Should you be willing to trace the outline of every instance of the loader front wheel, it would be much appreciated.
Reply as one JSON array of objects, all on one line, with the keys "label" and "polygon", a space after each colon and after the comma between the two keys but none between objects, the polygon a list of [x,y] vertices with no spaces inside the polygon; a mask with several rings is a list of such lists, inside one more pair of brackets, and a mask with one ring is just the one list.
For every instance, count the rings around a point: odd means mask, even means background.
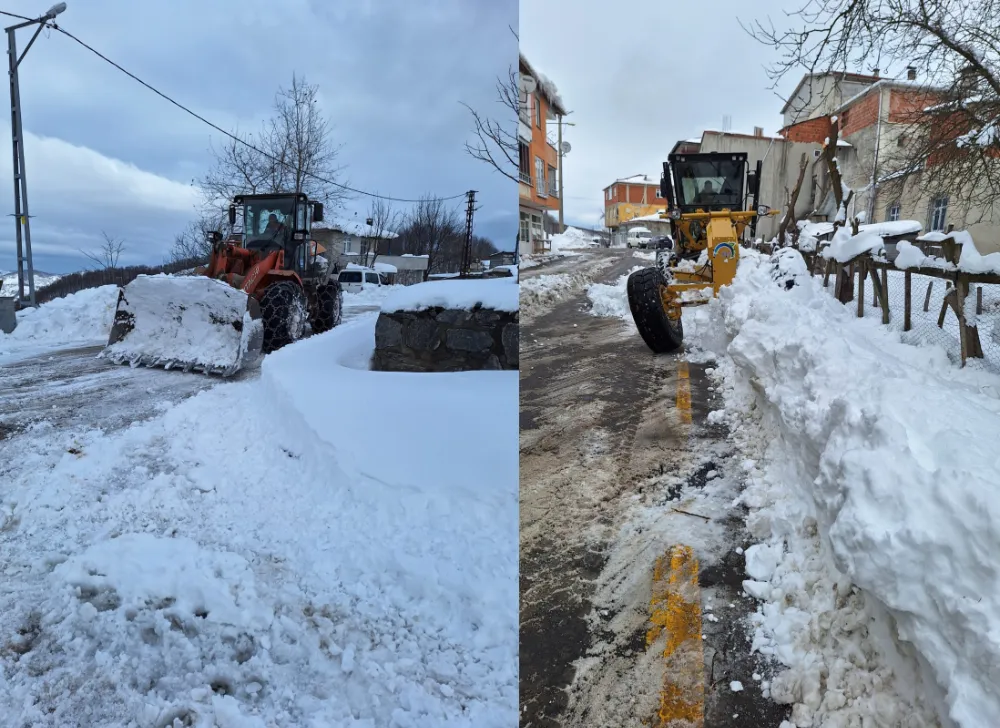
[{"label": "loader front wheel", "polygon": [[330,330],[340,324],[342,320],[343,293],[338,281],[331,281],[317,288],[316,295],[316,309],[312,314],[310,322],[314,333],[322,333]]},{"label": "loader front wheel", "polygon": [[260,302],[264,331],[262,351],[267,354],[302,338],[308,316],[308,300],[301,287],[289,280],[269,285],[262,295]]},{"label": "loader front wheel", "polygon": [[671,353],[681,347],[683,336],[683,327],[679,315],[673,320],[668,314],[663,295],[669,283],[659,268],[650,267],[635,272],[630,275],[627,282],[627,295],[633,319],[642,338],[649,348],[656,354]]}]

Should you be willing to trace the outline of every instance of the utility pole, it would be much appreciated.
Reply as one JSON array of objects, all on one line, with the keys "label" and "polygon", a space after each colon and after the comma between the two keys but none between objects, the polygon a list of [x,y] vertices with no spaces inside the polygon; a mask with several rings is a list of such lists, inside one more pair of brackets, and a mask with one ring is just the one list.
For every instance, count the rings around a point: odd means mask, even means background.
[{"label": "utility pole", "polygon": [[562,130],[563,116],[561,113],[558,118],[558,144],[557,148],[559,164],[559,168],[558,172],[559,178],[558,183],[559,205],[559,223],[560,233],[565,233],[564,216],[563,185],[563,158],[564,156],[562,146],[563,142],[562,135]]},{"label": "utility pole", "polygon": [[475,190],[468,190],[467,195],[466,231],[461,264],[460,275],[463,278],[468,276],[471,267],[473,222],[475,207]]},{"label": "utility pole", "polygon": [[[62,2],[55,5],[44,15],[36,19],[7,27],[11,108],[11,119],[15,205],[14,210],[18,274],[18,305],[36,307],[33,260],[31,248],[30,221],[25,170],[24,143],[19,88],[18,67],[26,54],[48,22],[66,9],[66,3]],[[16,47],[16,30],[37,24],[38,27],[19,58]],[[27,261],[28,295],[25,299],[25,262]]]}]

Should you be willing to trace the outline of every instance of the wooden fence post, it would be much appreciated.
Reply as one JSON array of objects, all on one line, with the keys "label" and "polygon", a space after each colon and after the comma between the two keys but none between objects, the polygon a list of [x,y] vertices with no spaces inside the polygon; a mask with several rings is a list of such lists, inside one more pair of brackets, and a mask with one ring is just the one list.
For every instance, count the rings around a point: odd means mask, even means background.
[{"label": "wooden fence post", "polygon": [[857,268],[859,273],[858,278],[857,313],[857,317],[863,318],[864,314],[864,295],[865,291],[864,284],[867,273],[867,261],[865,257],[860,257],[857,262]]},{"label": "wooden fence post", "polygon": [[977,288],[977,298],[976,311],[977,315],[981,315],[983,312],[983,286],[979,285]]},{"label": "wooden fence post", "polygon": [[932,279],[928,284],[927,290],[923,307],[923,312],[929,312],[929,305],[934,282]]},{"label": "wooden fence post", "polygon": [[911,291],[912,275],[908,268],[904,273],[904,331],[911,331]]}]

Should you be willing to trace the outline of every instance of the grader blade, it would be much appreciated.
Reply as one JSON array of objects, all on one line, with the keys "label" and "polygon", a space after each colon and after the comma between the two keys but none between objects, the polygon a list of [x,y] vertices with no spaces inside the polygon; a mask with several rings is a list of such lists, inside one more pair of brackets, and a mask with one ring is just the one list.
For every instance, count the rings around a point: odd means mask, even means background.
[{"label": "grader blade", "polygon": [[255,299],[226,283],[203,276],[142,275],[120,290],[117,309],[108,344],[100,356],[116,363],[203,372],[227,377],[257,362],[261,356],[263,333],[260,308]]}]

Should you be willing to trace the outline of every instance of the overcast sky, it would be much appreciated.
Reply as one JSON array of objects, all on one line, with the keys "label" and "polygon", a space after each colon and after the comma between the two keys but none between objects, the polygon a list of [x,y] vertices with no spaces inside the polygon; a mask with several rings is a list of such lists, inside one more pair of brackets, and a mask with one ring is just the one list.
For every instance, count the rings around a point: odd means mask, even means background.
[{"label": "overcast sky", "polygon": [[[476,232],[492,239],[501,249],[513,249],[517,228],[516,185],[463,151],[472,123],[460,100],[480,109],[495,104],[495,81],[514,61],[518,43],[507,26],[517,27],[517,0],[280,0],[67,0],[68,10],[57,18],[61,26],[150,84],[224,128],[254,130],[269,116],[277,88],[290,85],[293,72],[320,86],[321,103],[343,148],[341,159],[350,186],[405,198],[479,190]],[[46,30],[31,49],[20,68],[35,268],[52,273],[81,269],[86,260],[76,251],[100,247],[102,230],[127,242],[126,263],[162,262],[174,237],[194,217],[197,194],[191,183],[202,176],[211,162],[210,144],[218,135],[61,34]],[[0,211],[13,213],[10,151],[0,154]],[[15,268],[14,222],[0,224],[0,271]],[[0,8],[32,17],[47,11],[51,0],[20,0]],[[364,218],[368,200],[353,200],[346,215]],[[10,144],[9,120],[0,124],[0,139]],[[21,49],[30,38],[30,29],[17,32]]]},{"label": "overcast sky", "polygon": [[[703,129],[721,129],[724,115],[731,116],[733,132],[751,133],[755,125],[772,134],[781,127],[781,100],[776,97],[763,67],[769,60],[768,50],[746,34],[738,22],[771,16],[781,28],[787,21],[781,11],[801,7],[799,0],[763,0],[753,3],[731,0],[633,0],[615,5],[602,0],[520,0],[520,47],[534,67],[554,81],[571,115],[565,120],[578,125],[564,129],[564,138],[573,145],[564,162],[565,215],[568,223],[596,228],[602,224],[603,206],[602,189],[618,178],[644,173],[656,182],[670,149],[680,139],[699,137]],[[800,77],[789,77],[778,90],[787,96]]]}]

